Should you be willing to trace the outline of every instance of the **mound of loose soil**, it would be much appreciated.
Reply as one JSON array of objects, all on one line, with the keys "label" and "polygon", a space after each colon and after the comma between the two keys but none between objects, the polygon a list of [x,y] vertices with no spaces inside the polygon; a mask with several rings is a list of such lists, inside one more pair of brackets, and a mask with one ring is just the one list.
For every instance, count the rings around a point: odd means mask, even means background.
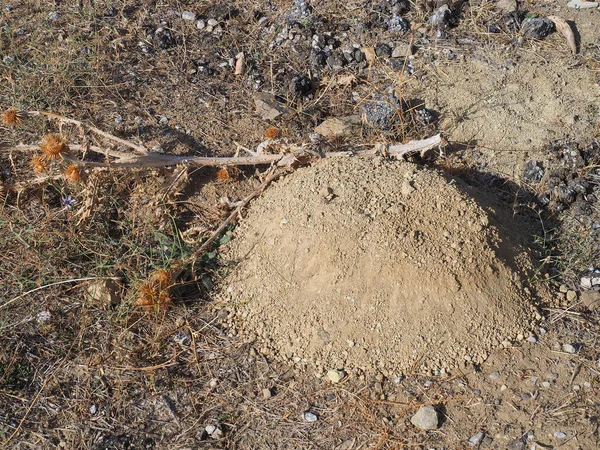
[{"label": "mound of loose soil", "polygon": [[409,163],[367,159],[346,158],[321,161],[313,167],[302,169],[274,185],[254,203],[237,230],[229,255],[240,262],[227,279],[225,296],[236,311],[241,332],[247,340],[258,340],[264,353],[277,355],[301,366],[314,366],[319,373],[332,368],[365,370],[374,369],[390,374],[420,369],[449,369],[464,361],[482,362],[492,348],[527,334],[532,309],[531,300],[516,261],[521,259],[520,254],[495,226],[496,216],[487,212],[463,191],[459,181],[447,179],[439,173]]}]

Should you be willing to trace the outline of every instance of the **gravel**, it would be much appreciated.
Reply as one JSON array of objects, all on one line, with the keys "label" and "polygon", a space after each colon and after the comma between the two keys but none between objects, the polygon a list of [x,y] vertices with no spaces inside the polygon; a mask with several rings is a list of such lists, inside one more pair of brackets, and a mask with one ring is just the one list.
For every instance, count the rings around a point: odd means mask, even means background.
[{"label": "gravel", "polygon": [[308,411],[303,414],[303,417],[306,422],[312,423],[318,421],[318,416],[315,414],[309,411]]}]

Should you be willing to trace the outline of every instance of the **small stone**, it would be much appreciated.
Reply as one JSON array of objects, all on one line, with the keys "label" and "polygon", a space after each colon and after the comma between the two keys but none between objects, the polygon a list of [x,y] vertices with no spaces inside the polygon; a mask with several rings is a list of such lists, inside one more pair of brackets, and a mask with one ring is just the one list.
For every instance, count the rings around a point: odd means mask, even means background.
[{"label": "small stone", "polygon": [[600,307],[600,291],[585,291],[581,293],[581,299],[582,303],[588,310],[593,311]]},{"label": "small stone", "polygon": [[293,110],[278,102],[274,96],[267,93],[260,92],[253,95],[256,111],[263,120],[272,120],[283,114],[289,114],[293,113]]},{"label": "small stone", "polygon": [[513,11],[517,11],[518,5],[516,0],[499,0],[497,4],[496,5],[496,9],[501,12],[504,13],[508,13]]},{"label": "small stone", "polygon": [[270,399],[272,397],[272,393],[270,389],[266,388],[265,387],[262,391],[263,398],[266,400]]},{"label": "small stone", "polygon": [[214,19],[209,19],[207,23],[209,26],[214,27],[218,24],[218,21]]},{"label": "small stone", "polygon": [[327,119],[314,129],[316,132],[323,136],[328,137],[347,136],[351,135],[353,130],[360,126],[361,122],[360,116],[356,115],[348,116],[337,118],[333,118]]},{"label": "small stone", "polygon": [[449,4],[444,4],[435,11],[431,16],[429,20],[430,24],[439,29],[445,29],[450,23],[452,19],[452,13],[448,5]]},{"label": "small stone", "polygon": [[500,387],[500,391],[504,391],[508,389],[509,388],[505,385],[501,385]]},{"label": "small stone", "polygon": [[479,445],[482,441],[484,437],[484,433],[482,432],[480,432],[470,437],[467,441],[470,446],[475,447]]},{"label": "small stone", "polygon": [[571,1],[567,3],[567,7],[578,9],[585,9],[598,8],[600,5],[600,3],[596,2],[590,2],[582,0],[571,0]]},{"label": "small stone", "polygon": [[500,377],[500,373],[496,371],[494,371],[489,374],[489,378],[493,380],[498,380]]},{"label": "small stone", "polygon": [[201,20],[198,20],[196,24],[196,28],[200,30],[204,29],[206,26],[206,22],[204,20],[200,19]]},{"label": "small stone", "polygon": [[97,410],[97,406],[96,405],[92,405],[90,408],[90,412],[92,415],[96,414]]},{"label": "small stone", "polygon": [[392,55],[392,51],[390,47],[386,44],[378,44],[375,48],[375,53],[377,57],[382,58],[388,58]]},{"label": "small stone", "polygon": [[563,293],[567,293],[569,289],[568,288],[565,284],[561,284],[559,288],[559,292]]},{"label": "small stone", "polygon": [[521,30],[522,34],[531,37],[535,39],[543,39],[553,32],[555,29],[554,21],[553,23],[550,19],[542,18],[527,18],[522,21]]},{"label": "small stone", "polygon": [[392,52],[392,58],[396,58],[407,57],[413,54],[414,49],[412,45],[407,43],[403,43],[396,46]]},{"label": "small stone", "polygon": [[572,344],[563,344],[562,347],[563,351],[567,353],[574,354],[577,352],[577,346]]},{"label": "small stone", "polygon": [[194,12],[188,11],[184,11],[181,16],[183,20],[189,21],[193,21],[196,20],[196,15]]},{"label": "small stone", "polygon": [[306,422],[312,423],[318,421],[318,416],[315,414],[311,412],[308,411],[303,414],[303,417]]},{"label": "small stone", "polygon": [[210,437],[214,439],[220,439],[224,436],[223,432],[219,426],[211,425],[206,425],[205,430]]},{"label": "small stone", "polygon": [[485,437],[482,442],[483,445],[486,446],[490,446],[493,442],[493,438],[489,437]]},{"label": "small stone", "polygon": [[54,11],[53,11],[48,14],[48,19],[54,21],[58,20],[60,18],[60,14],[58,12]]},{"label": "small stone", "polygon": [[545,388],[549,388],[551,385],[551,383],[547,381],[543,381],[542,384],[543,387]]},{"label": "small stone", "polygon": [[42,310],[37,314],[36,319],[38,323],[43,323],[47,321],[51,318],[51,314],[50,312],[46,310]]},{"label": "small stone", "polygon": [[415,191],[415,189],[412,184],[410,180],[404,180],[401,187],[401,192],[403,196],[409,196],[411,193]]},{"label": "small stone", "polygon": [[215,378],[214,378],[209,381],[209,387],[213,389],[217,387],[218,383],[218,380]]},{"label": "small stone", "polygon": [[527,338],[527,340],[528,342],[533,343],[537,343],[537,338],[534,336],[532,335]]},{"label": "small stone", "polygon": [[327,374],[328,379],[333,383],[338,383],[342,381],[345,377],[346,375],[344,371],[336,370],[329,370]]},{"label": "small stone", "polygon": [[555,431],[553,436],[559,439],[565,439],[567,437],[565,433],[560,431]]},{"label": "small stone", "polygon": [[104,306],[116,306],[120,301],[120,294],[121,290],[120,287],[115,280],[101,280],[90,285],[87,290],[87,300],[91,302],[102,304]]},{"label": "small stone", "polygon": [[124,120],[122,116],[117,116],[115,119],[115,124],[119,125],[123,123],[124,121]]},{"label": "small stone", "polygon": [[430,430],[437,429],[439,425],[439,419],[438,414],[434,407],[428,405],[426,406],[421,406],[417,412],[410,420],[413,425],[418,428],[425,430]]},{"label": "small stone", "polygon": [[575,291],[569,290],[568,292],[567,290],[566,297],[568,302],[575,302],[577,299],[577,294]]}]

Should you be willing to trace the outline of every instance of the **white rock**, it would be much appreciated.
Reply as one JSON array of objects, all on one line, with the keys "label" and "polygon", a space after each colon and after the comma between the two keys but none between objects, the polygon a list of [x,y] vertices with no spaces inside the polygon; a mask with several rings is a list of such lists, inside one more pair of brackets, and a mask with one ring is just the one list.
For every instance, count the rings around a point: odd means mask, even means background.
[{"label": "white rock", "polygon": [[184,11],[181,16],[183,20],[189,21],[193,21],[196,19],[196,15],[194,12],[188,11]]},{"label": "white rock", "polygon": [[311,412],[308,411],[304,413],[303,417],[305,421],[310,423],[315,422],[318,420],[318,416],[315,414]]},{"label": "white rock", "polygon": [[218,24],[218,21],[214,19],[209,19],[207,23],[208,23],[209,26],[214,27]]},{"label": "white rock", "polygon": [[51,314],[50,312],[46,310],[42,310],[37,314],[36,318],[39,323],[43,323],[47,321],[51,318]]},{"label": "white rock", "polygon": [[200,30],[204,29],[206,26],[206,22],[203,20],[198,20],[196,24],[196,28]]},{"label": "white rock", "polygon": [[262,390],[263,398],[266,400],[270,399],[272,397],[272,393],[270,389],[266,388],[265,388]]},{"label": "white rock", "polygon": [[438,414],[434,407],[429,405],[425,406],[421,406],[415,415],[413,415],[411,419],[411,423],[416,427],[425,430],[430,430],[437,429],[439,425],[439,419]]},{"label": "white rock", "polygon": [[562,347],[563,351],[567,353],[573,354],[577,352],[577,347],[571,344],[563,344]]},{"label": "white rock", "polygon": [[554,437],[559,438],[557,439],[562,439],[566,438],[566,434],[565,433],[560,431],[556,431],[555,433],[554,431]]},{"label": "white rock", "polygon": [[591,2],[580,0],[573,0],[567,3],[567,7],[578,9],[583,9],[598,8],[600,4],[597,2]]},{"label": "white rock", "polygon": [[338,383],[342,381],[345,377],[346,375],[344,371],[334,370],[329,370],[327,374],[328,379],[333,383]]}]

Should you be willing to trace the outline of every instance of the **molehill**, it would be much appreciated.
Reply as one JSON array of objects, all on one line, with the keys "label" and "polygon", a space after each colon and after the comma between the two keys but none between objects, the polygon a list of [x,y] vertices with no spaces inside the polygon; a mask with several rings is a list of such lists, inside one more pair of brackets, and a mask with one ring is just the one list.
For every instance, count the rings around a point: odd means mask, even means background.
[{"label": "molehill", "polygon": [[322,160],[275,183],[252,206],[238,227],[226,256],[237,263],[224,281],[221,297],[231,311],[231,323],[244,340],[252,342],[260,352],[324,374],[331,369],[342,369],[348,372],[376,370],[389,375],[431,370],[447,371],[466,362],[482,363],[493,348],[527,337],[533,323],[533,302],[526,275],[529,258],[506,230],[515,228],[503,221],[512,220],[490,206],[482,207],[469,193],[470,187],[441,173],[406,162],[348,157]]}]

